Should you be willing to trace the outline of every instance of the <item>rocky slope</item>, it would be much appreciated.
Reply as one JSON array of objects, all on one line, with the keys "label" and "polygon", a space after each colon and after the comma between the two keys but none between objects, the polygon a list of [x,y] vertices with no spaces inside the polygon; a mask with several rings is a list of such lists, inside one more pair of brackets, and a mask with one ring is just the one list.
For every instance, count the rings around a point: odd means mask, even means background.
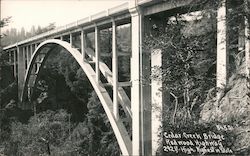
[{"label": "rocky slope", "polygon": [[218,98],[214,97],[209,99],[203,104],[201,113],[200,114],[201,118],[200,122],[204,123],[214,123],[212,122],[220,123],[224,125],[228,125],[233,128],[229,130],[231,134],[233,134],[234,138],[233,147],[232,147],[236,154],[245,155],[250,155],[250,90],[249,81],[244,74],[245,68],[241,66],[237,73],[234,74],[230,77],[229,82],[223,94]]}]

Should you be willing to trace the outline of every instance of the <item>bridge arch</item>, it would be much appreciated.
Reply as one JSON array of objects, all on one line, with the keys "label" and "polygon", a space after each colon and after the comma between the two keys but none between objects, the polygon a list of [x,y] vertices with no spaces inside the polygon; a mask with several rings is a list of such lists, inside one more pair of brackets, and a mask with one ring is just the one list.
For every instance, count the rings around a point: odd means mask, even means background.
[{"label": "bridge arch", "polygon": [[[51,51],[57,48],[62,48],[64,49],[71,54],[78,63],[88,78],[98,97],[101,103],[110,122],[112,128],[114,132],[123,155],[131,155],[132,153],[132,145],[130,137],[125,127],[122,122],[123,121],[117,120],[115,118],[113,112],[113,106],[112,101],[107,91],[104,86],[100,83],[96,81],[95,76],[96,78],[96,74],[95,72],[89,63],[83,60],[83,58],[81,54],[76,48],[72,48],[70,44],[67,42],[56,39],[50,39],[43,42],[38,46],[33,54],[29,63],[27,69],[24,80],[24,83],[22,88],[20,97],[21,101],[24,101],[30,89],[30,83],[31,81],[33,85],[35,85],[37,76],[39,74],[40,68],[37,68],[34,72],[34,66],[37,64],[36,60],[39,55],[44,55],[42,59],[41,59],[39,63],[41,68],[44,63],[49,55],[50,51]],[[33,75],[33,80],[32,78]]]}]

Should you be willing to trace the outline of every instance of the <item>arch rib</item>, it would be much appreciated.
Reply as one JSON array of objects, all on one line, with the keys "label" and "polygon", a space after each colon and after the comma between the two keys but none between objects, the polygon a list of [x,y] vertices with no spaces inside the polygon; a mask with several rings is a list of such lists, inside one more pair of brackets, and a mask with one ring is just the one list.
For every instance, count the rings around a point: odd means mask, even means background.
[{"label": "arch rib", "polygon": [[[116,120],[113,114],[113,106],[112,101],[108,93],[102,84],[97,83],[95,80],[96,74],[95,72],[89,63],[83,61],[81,54],[77,49],[71,47],[71,45],[67,42],[55,39],[49,39],[40,44],[36,49],[34,53],[31,58],[31,61],[29,62],[28,69],[26,73],[23,87],[21,93],[21,100],[25,99],[24,98],[25,92],[27,88],[27,84],[30,77],[31,72],[32,68],[35,63],[36,58],[39,54],[45,47],[49,47],[48,51],[46,53],[52,49],[58,46],[63,48],[67,50],[75,59],[81,67],[88,78],[98,96],[101,103],[107,115],[112,127],[123,155],[131,155],[132,153],[132,145],[130,137],[125,127],[122,122],[122,120]],[[104,68],[100,70],[108,70]],[[106,72],[108,71],[104,71],[102,72]],[[124,99],[120,99],[121,101]]]}]

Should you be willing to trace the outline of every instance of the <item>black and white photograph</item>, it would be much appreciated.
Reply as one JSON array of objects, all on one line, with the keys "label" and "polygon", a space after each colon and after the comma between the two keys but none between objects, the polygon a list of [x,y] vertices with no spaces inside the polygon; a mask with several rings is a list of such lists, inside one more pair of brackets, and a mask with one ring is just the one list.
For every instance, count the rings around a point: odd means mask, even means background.
[{"label": "black and white photograph", "polygon": [[0,0],[0,156],[250,156],[250,0]]}]

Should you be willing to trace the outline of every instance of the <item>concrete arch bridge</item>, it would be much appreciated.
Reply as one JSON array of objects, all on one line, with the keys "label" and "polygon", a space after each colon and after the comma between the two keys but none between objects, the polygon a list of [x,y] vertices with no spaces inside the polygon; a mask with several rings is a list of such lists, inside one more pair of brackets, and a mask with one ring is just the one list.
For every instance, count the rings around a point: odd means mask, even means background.
[{"label": "concrete arch bridge", "polygon": [[[71,54],[78,63],[88,78],[98,96],[107,115],[112,127],[123,155],[155,155],[162,139],[160,133],[162,129],[163,94],[160,90],[162,83],[161,81],[151,80],[150,85],[145,85],[143,77],[152,73],[151,68],[155,66],[162,67],[162,56],[161,49],[157,49],[158,53],[154,55],[143,50],[142,45],[145,35],[152,32],[154,27],[165,23],[162,17],[172,15],[177,13],[181,14],[190,11],[190,5],[199,4],[200,1],[186,0],[176,0],[175,2],[164,0],[135,0],[82,19],[64,26],[30,38],[9,46],[4,47],[4,51],[10,55],[10,61],[14,66],[14,74],[18,81],[18,96],[20,101],[28,100],[32,97],[40,70],[52,50],[64,49]],[[217,12],[217,87],[221,88],[227,84],[228,78],[228,62],[227,33],[223,30],[227,30],[227,4],[227,0],[221,0]],[[101,60],[102,50],[100,47],[100,29],[112,29],[112,70]],[[117,51],[117,27],[129,23],[131,31],[131,54],[125,54]],[[131,69],[129,82],[118,82],[118,56],[129,57]],[[132,121],[132,138],[130,138],[128,131],[125,127],[119,116],[119,105]],[[240,38],[242,47],[245,51],[246,69],[247,77],[250,72],[249,40]],[[86,41],[87,33],[94,32],[95,40],[94,51],[86,45]],[[241,33],[245,34],[246,37],[249,33],[249,23],[248,19],[244,19]],[[107,85],[112,87],[113,95],[111,99],[106,88]],[[130,87],[131,91],[131,99],[124,90],[124,87]],[[74,46],[76,41],[76,35],[80,38],[79,47]],[[104,83],[99,80],[102,73],[108,83]],[[19,105],[24,109],[32,109],[31,105]],[[198,5],[192,8],[194,12],[201,9]],[[94,63],[94,68],[90,65]],[[159,109],[154,110],[155,106]]]}]

